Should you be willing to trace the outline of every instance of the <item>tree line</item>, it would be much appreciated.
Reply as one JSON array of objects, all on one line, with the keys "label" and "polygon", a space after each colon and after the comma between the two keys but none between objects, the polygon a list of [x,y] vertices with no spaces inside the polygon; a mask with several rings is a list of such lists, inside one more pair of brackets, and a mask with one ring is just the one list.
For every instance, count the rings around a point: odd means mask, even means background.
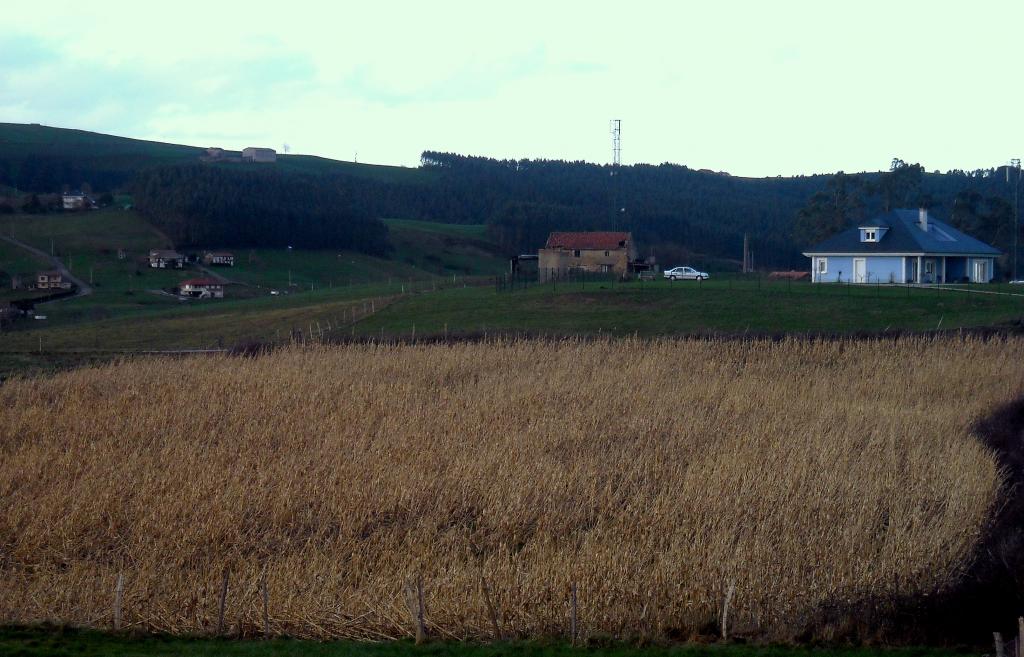
[{"label": "tree line", "polygon": [[131,169],[84,158],[30,155],[17,161],[0,157],[0,183],[26,191],[52,191],[87,180],[96,191],[132,191],[136,207],[182,245],[209,246],[219,244],[345,248],[381,255],[388,251],[387,229],[380,219],[390,217],[457,223],[487,223],[489,234],[508,255],[535,252],[554,230],[631,230],[644,255],[655,255],[661,263],[689,260],[698,266],[738,267],[744,235],[749,237],[758,267],[804,268],[802,249],[873,214],[897,207],[928,206],[936,216],[1007,252],[1012,242],[1013,190],[1003,170],[927,172],[922,165],[894,159],[888,172],[857,174],[836,173],[782,178],[745,178],[673,164],[614,166],[558,160],[497,159],[426,150],[421,157],[422,176],[416,179],[360,176],[326,169],[318,175],[272,165],[262,169],[194,162],[156,166],[156,161],[140,160]]}]

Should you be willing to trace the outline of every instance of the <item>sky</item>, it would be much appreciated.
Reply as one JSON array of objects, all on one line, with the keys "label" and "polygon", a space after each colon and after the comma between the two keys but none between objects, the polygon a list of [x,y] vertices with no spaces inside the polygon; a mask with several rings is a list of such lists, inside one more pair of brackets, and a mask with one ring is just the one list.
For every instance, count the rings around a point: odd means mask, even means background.
[{"label": "sky", "polygon": [[621,119],[623,164],[671,162],[751,177],[887,169],[894,156],[936,170],[989,168],[1024,154],[1024,40],[1024,1],[742,1],[601,3],[560,0],[502,2],[394,1],[273,3],[177,0],[166,3],[38,0],[5,4],[0,39],[0,122],[38,123],[162,141],[236,149],[255,145],[368,163],[416,166],[424,149],[501,158],[540,158],[611,162],[610,119]]}]

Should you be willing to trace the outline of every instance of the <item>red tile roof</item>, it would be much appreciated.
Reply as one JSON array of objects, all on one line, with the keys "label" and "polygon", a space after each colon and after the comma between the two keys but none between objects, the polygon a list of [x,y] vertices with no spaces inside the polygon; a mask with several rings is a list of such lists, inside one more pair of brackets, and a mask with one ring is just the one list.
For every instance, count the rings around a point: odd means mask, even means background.
[{"label": "red tile roof", "polygon": [[544,247],[550,249],[559,248],[566,249],[605,250],[614,250],[624,247],[631,239],[631,232],[613,232],[605,231],[603,232],[551,232]]}]

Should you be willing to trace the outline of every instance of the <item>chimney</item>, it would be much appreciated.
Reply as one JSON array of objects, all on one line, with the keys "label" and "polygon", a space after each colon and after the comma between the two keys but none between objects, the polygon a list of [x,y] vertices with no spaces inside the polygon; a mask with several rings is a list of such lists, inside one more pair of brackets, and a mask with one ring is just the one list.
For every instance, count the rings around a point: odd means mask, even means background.
[{"label": "chimney", "polygon": [[924,232],[928,232],[929,230],[928,209],[922,206],[919,210],[919,218],[918,222],[919,226]]}]

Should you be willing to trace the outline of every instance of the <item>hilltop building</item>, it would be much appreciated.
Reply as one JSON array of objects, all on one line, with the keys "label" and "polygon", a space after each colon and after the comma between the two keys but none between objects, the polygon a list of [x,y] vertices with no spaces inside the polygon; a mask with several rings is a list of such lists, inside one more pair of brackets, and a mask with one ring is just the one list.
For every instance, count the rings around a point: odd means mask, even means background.
[{"label": "hilltop building", "polygon": [[271,163],[276,162],[276,150],[268,148],[248,147],[242,151],[242,159],[244,162],[265,163]]},{"label": "hilltop building", "polygon": [[987,283],[994,279],[994,258],[1001,254],[997,249],[929,216],[928,209],[922,208],[918,210],[897,209],[873,218],[838,234],[805,251],[804,255],[812,259],[812,282],[889,283],[937,284],[958,282]]}]

